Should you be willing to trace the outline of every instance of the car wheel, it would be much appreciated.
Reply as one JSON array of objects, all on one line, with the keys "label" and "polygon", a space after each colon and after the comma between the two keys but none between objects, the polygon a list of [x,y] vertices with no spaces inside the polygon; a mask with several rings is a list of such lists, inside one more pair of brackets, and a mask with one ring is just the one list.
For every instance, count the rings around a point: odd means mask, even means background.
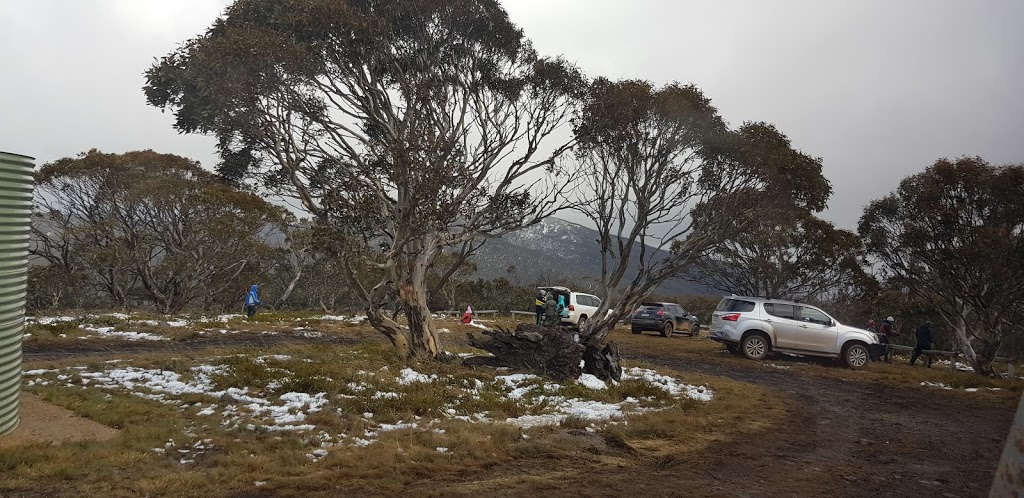
[{"label": "car wheel", "polygon": [[854,343],[844,347],[842,355],[842,359],[844,363],[848,368],[856,370],[864,369],[870,361],[869,352],[866,346],[858,343]]},{"label": "car wheel", "polygon": [[577,328],[581,330],[582,330],[587,322],[588,318],[586,315],[581,315],[578,320],[577,323]]},{"label": "car wheel", "polygon": [[740,347],[745,357],[752,360],[762,360],[768,355],[770,348],[769,340],[765,336],[758,333],[754,333],[745,337],[742,341]]},{"label": "car wheel", "polygon": [[637,335],[641,334],[641,329],[635,328],[631,328],[632,335],[633,334],[637,334]]},{"label": "car wheel", "polygon": [[729,353],[737,355],[741,353],[739,346],[737,344],[729,343],[725,343],[725,348]]},{"label": "car wheel", "polygon": [[690,336],[695,337],[699,336],[700,328],[700,324],[695,322],[692,322],[690,327]]},{"label": "car wheel", "polygon": [[669,337],[672,335],[673,331],[673,326],[672,322],[668,321],[664,325],[661,331],[661,335],[664,337]]}]

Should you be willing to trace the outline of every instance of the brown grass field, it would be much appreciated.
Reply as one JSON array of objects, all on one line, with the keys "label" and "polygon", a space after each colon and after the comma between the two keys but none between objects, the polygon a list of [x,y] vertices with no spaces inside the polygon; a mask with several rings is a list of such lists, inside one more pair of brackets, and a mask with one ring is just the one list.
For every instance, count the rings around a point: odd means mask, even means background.
[{"label": "brown grass field", "polygon": [[[232,368],[213,380],[221,385],[263,386],[268,393],[276,389],[274,371],[289,371],[287,390],[328,393],[332,409],[310,414],[315,431],[273,431],[221,425],[199,414],[205,395],[182,396],[197,406],[185,408],[113,390],[34,384],[25,390],[78,415],[120,431],[110,440],[0,446],[0,494],[7,496],[527,496],[896,496],[981,496],[986,493],[1023,384],[1019,380],[990,379],[967,373],[907,366],[904,362],[873,364],[866,371],[854,372],[827,361],[780,356],[756,363],[727,353],[709,339],[614,332],[627,365],[651,368],[714,391],[713,401],[675,400],[627,383],[594,395],[608,403],[639,396],[658,410],[632,415],[617,423],[591,422],[570,416],[559,425],[523,429],[502,423],[471,423],[452,416],[485,411],[495,419],[541,411],[543,402],[516,404],[492,395],[451,405],[458,393],[438,384],[402,386],[380,380],[372,389],[400,391],[399,399],[357,399],[345,386],[384,366],[395,372],[404,367],[376,333],[364,325],[314,319],[308,314],[264,314],[252,321],[191,323],[187,328],[159,324],[138,326],[113,320],[108,326],[167,336],[170,341],[136,342],[80,338],[80,329],[64,325],[32,326],[25,347],[25,370],[48,369],[74,373],[73,367],[108,368],[112,359],[136,367],[181,372],[216,359]],[[392,424],[414,420],[430,421],[430,430],[407,429],[382,432],[373,444],[361,446],[339,439],[316,459],[308,456],[324,444],[315,434],[361,434],[370,428],[362,413],[373,412],[373,424]],[[416,371],[463,383],[492,380],[496,372],[470,369],[456,361],[415,364]],[[444,320],[446,348],[456,352],[470,352],[464,333],[480,330]],[[446,406],[458,406],[459,414],[447,413]],[[943,383],[949,390],[921,383]],[[287,359],[259,360],[275,354]]]}]

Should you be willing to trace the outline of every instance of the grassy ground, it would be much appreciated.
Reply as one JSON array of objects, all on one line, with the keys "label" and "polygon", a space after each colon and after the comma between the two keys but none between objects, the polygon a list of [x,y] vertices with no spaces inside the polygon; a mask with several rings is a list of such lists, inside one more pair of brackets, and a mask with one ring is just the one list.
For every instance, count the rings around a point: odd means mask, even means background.
[{"label": "grassy ground", "polygon": [[[497,394],[498,388],[484,387],[476,397],[465,397],[463,388],[474,385],[493,386],[494,370],[470,370],[453,361],[412,365],[420,374],[437,376],[447,382],[398,384],[392,375],[406,366],[364,325],[294,316],[261,315],[256,320],[196,321],[186,327],[139,324],[107,317],[106,326],[171,335],[183,342],[202,331],[224,329],[297,334],[296,326],[322,333],[366,338],[368,343],[357,347],[287,346],[272,350],[223,350],[171,355],[144,354],[26,364],[24,368],[56,370],[38,377],[29,390],[80,415],[121,430],[120,436],[110,441],[0,449],[0,490],[5,494],[81,496],[213,496],[256,493],[293,495],[390,494],[429,489],[441,494],[501,489],[502,477],[492,475],[495,468],[514,468],[521,479],[559,479],[557,471],[590,472],[670,465],[713,444],[765,429],[784,413],[783,402],[754,385],[708,376],[661,371],[715,391],[713,402],[674,399],[644,384],[628,382],[598,393],[571,384],[554,393],[568,397],[588,395],[597,401],[618,402],[630,397],[657,411],[631,415],[619,423],[596,423],[571,416],[558,425],[525,429],[502,423],[473,423],[458,418],[484,413],[491,420],[541,413],[545,408],[543,381],[534,381],[533,390],[515,403]],[[256,421],[199,414],[205,409],[228,402],[197,394],[183,394],[177,404],[142,398],[124,390],[81,388],[81,372],[109,370],[112,365],[177,372],[187,381],[195,366],[212,362],[225,367],[209,377],[218,390],[242,385],[270,400],[286,392],[327,393],[330,408],[313,413],[303,422],[317,427],[310,431],[273,431]],[[58,345],[78,342],[76,325],[34,326],[33,339]],[[464,333],[480,329],[443,321],[448,349],[465,352]],[[414,422],[420,427],[379,432],[381,425]],[[399,396],[358,396],[362,389]],[[372,445],[359,445],[369,433],[377,433]]]}]

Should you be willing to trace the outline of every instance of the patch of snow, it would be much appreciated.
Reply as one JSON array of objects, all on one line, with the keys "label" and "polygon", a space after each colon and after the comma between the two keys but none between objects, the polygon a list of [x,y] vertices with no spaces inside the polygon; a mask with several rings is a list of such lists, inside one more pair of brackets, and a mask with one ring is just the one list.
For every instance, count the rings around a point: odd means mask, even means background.
[{"label": "patch of snow", "polygon": [[477,322],[476,320],[472,320],[471,322],[466,325],[468,325],[485,330],[491,330],[490,328],[482,324]]},{"label": "patch of snow", "polygon": [[943,383],[930,382],[926,381],[922,381],[919,385],[927,387],[933,387],[948,390],[952,390],[952,387],[948,386]]},{"label": "patch of snow", "polygon": [[79,320],[79,317],[61,316],[57,316],[55,317],[26,317],[26,322],[31,323],[33,322],[42,325],[49,325],[54,323],[63,322],[69,322]]},{"label": "patch of snow", "polygon": [[437,452],[442,453],[446,453],[450,450],[446,447],[437,447],[436,450]]},{"label": "patch of snow", "polygon": [[404,368],[399,373],[399,377],[395,380],[401,385],[408,385],[417,382],[433,382],[438,379],[436,375],[427,375],[419,373],[410,368]]},{"label": "patch of snow", "polygon": [[162,341],[169,340],[169,338],[154,334],[140,332],[120,331],[115,331],[113,327],[88,327],[82,326],[84,330],[94,333],[103,338],[107,338],[122,339],[130,341]]},{"label": "patch of snow", "polygon": [[607,389],[607,385],[605,382],[593,375],[584,373],[580,377],[577,381],[579,384],[590,389],[597,390],[602,390]]},{"label": "patch of snow", "polygon": [[622,380],[637,379],[643,380],[665,391],[673,396],[677,396],[684,395],[692,399],[700,401],[711,401],[714,395],[712,391],[703,386],[694,386],[689,384],[681,383],[676,379],[672,377],[659,374],[653,370],[637,368],[634,367],[623,373]]}]

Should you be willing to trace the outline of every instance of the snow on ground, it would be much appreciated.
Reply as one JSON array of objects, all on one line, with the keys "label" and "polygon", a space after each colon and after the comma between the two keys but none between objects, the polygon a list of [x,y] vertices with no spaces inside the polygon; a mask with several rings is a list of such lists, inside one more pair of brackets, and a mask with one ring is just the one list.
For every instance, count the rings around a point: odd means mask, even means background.
[{"label": "snow on ground", "polygon": [[[943,383],[939,382],[934,382],[922,381],[919,385],[926,387],[931,387],[946,390],[953,390],[953,388]],[[1000,391],[1002,388],[965,388],[964,391],[967,392],[977,392],[983,390]]]},{"label": "snow on ground", "polygon": [[37,323],[41,325],[48,325],[60,322],[67,322],[76,321],[81,319],[81,317],[61,316],[54,317],[26,317],[26,323]]},{"label": "snow on ground", "polygon": [[711,401],[713,398],[713,392],[703,386],[697,386],[681,383],[676,379],[672,377],[659,374],[653,370],[638,368],[631,368],[623,372],[622,380],[637,379],[646,381],[659,388],[664,390],[673,396],[684,396],[701,401]]},{"label": "snow on ground", "polygon": [[[125,366],[123,362],[107,362],[105,366],[25,371],[26,386],[61,386],[72,389],[88,389],[117,390],[146,399],[177,406],[181,411],[190,411],[200,420],[208,419],[228,429],[278,431],[314,431],[316,426],[305,422],[309,413],[331,409],[331,401],[326,393],[287,392],[276,396],[267,393],[293,374],[278,363],[267,365],[268,360],[285,363],[293,358],[285,355],[267,355],[253,359],[284,378],[272,382],[263,389],[247,386],[218,388],[212,378],[229,373],[230,366],[215,363],[201,364],[181,374],[172,371]],[[450,392],[454,390],[462,393],[452,395],[444,411],[446,416],[435,420],[423,419],[393,423],[375,422],[373,413],[360,413],[368,428],[363,433],[330,435],[321,431],[319,437],[324,448],[338,444],[350,446],[367,446],[373,444],[381,433],[402,430],[423,430],[443,434],[444,430],[431,425],[449,418],[474,423],[505,423],[524,428],[557,424],[569,417],[593,421],[617,421],[632,413],[640,413],[659,409],[641,399],[629,398],[617,403],[560,396],[562,386],[529,374],[499,375],[487,384],[479,379],[458,379],[449,376],[427,375],[405,367],[395,376],[385,367],[376,372],[356,371],[362,382],[351,382],[346,386],[351,394],[340,394],[337,398],[398,399],[406,394],[384,390],[373,382],[390,382],[399,388],[416,383],[441,384]],[[702,386],[693,386],[648,369],[633,368],[624,373],[623,378],[648,382],[673,396],[708,401],[713,400],[713,392]],[[487,412],[460,414],[458,400],[477,401],[485,390],[529,407],[534,414],[494,420]],[[592,375],[584,374],[575,383],[595,391],[608,389],[608,385]],[[326,455],[315,452],[306,456],[315,461]],[[333,407],[340,415],[342,408]]]},{"label": "snow on ground", "polygon": [[485,330],[491,330],[490,328],[475,320],[473,320],[468,323],[468,325],[479,328]]},{"label": "snow on ground", "polygon": [[116,331],[114,327],[97,327],[79,326],[84,330],[96,334],[96,336],[91,335],[83,336],[82,339],[87,339],[91,337],[111,338],[120,339],[131,341],[139,341],[143,340],[154,341],[159,341],[170,340],[166,337],[149,333],[125,331]]}]

